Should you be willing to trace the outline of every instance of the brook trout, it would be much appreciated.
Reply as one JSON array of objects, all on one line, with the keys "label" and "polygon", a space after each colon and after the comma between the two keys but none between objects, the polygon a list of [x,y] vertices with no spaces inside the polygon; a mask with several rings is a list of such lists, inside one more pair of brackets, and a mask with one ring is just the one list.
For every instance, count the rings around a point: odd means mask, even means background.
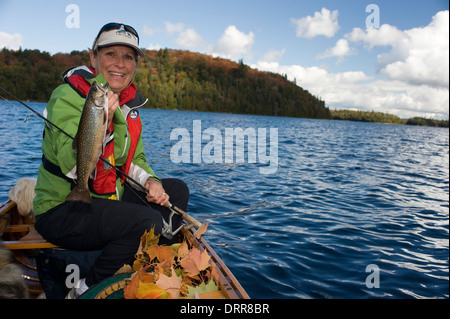
[{"label": "brook trout", "polygon": [[91,197],[88,185],[88,181],[90,176],[95,169],[98,160],[103,151],[104,143],[108,120],[108,101],[107,92],[108,84],[102,87],[95,81],[91,86],[84,104],[77,132],[73,142],[72,146],[77,156],[76,166],[77,184],[68,196],[66,201],[78,201],[91,202]]}]

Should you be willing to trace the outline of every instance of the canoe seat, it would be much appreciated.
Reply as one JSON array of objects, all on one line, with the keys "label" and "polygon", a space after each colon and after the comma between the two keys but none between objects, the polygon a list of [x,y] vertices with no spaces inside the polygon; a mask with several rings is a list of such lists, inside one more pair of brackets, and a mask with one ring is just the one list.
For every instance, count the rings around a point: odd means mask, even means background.
[{"label": "canoe seat", "polygon": [[14,201],[8,200],[8,201],[0,205],[0,244],[6,248],[12,250],[26,250],[30,249],[53,248],[57,246],[46,241],[36,230],[34,226],[34,219],[29,216],[24,217],[19,214],[18,215],[16,203]]},{"label": "canoe seat", "polygon": [[9,225],[6,229],[5,234],[22,233],[26,233],[24,236],[16,240],[5,240],[0,243],[6,248],[12,250],[37,249],[48,248],[52,248],[59,247],[42,238],[42,237],[35,229],[33,224],[21,224],[19,225]]}]

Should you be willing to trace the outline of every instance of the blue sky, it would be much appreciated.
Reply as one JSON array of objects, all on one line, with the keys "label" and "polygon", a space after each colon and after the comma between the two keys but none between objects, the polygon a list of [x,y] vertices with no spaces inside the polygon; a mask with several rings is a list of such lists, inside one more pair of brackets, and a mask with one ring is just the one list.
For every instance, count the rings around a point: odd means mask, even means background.
[{"label": "blue sky", "polygon": [[[12,49],[37,49],[53,53],[90,48],[98,31],[103,24],[113,21],[123,22],[134,26],[140,34],[140,46],[144,48],[169,48],[190,50],[236,60],[243,59],[246,64],[258,69],[286,74],[304,88],[323,99],[331,109],[340,108],[387,112],[404,118],[419,116],[448,119],[449,93],[449,77],[448,66],[449,52],[448,1],[438,0],[419,1],[351,0],[332,1],[272,0],[184,1],[180,0],[160,1],[85,1],[80,0],[60,1],[0,0],[0,46]],[[374,3],[378,9],[379,25],[366,25],[367,16],[377,12],[365,8]],[[79,25],[67,25],[66,20],[74,16],[74,10],[65,11],[69,4],[75,4],[79,11]]]}]

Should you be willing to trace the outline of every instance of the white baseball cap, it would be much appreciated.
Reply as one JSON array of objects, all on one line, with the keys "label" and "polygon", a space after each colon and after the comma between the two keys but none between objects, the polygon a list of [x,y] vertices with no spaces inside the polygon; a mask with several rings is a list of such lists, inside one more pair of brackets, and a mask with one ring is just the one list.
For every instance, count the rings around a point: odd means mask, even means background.
[{"label": "white baseball cap", "polygon": [[112,22],[107,24],[102,27],[93,43],[93,51],[97,50],[98,48],[110,46],[115,45],[125,45],[130,47],[134,49],[137,53],[139,55],[143,57],[145,54],[139,47],[139,37],[137,31],[132,27],[124,24]]}]

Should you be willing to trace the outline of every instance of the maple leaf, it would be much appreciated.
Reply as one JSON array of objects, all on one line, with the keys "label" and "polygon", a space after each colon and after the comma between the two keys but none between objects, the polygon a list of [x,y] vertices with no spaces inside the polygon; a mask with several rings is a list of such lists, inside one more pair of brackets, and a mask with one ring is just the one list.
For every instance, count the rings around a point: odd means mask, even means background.
[{"label": "maple leaf", "polygon": [[133,268],[129,265],[127,264],[125,264],[114,273],[114,275],[122,274],[125,273],[129,273],[133,272]]},{"label": "maple leaf", "polygon": [[173,264],[174,260],[173,262],[175,252],[174,251],[171,247],[167,246],[151,246],[147,248],[147,253],[152,261],[155,258],[157,258],[159,262],[163,262],[164,260],[168,260],[170,264]]},{"label": "maple leaf", "polygon": [[189,255],[189,253],[190,251],[187,243],[185,239],[180,246],[177,251],[177,255],[179,259],[182,259]]},{"label": "maple leaf", "polygon": [[206,250],[201,253],[200,254],[200,250],[196,248],[192,248],[188,256],[183,259],[180,263],[180,264],[184,269],[188,273],[193,276],[197,275],[201,271],[209,267],[210,265],[209,263],[210,257],[207,251]]},{"label": "maple leaf", "polygon": [[182,283],[181,279],[176,275],[175,271],[172,267],[171,270],[171,275],[170,277],[163,274],[159,274],[159,279],[156,281],[156,285],[165,291],[170,295],[170,297],[175,299],[179,297],[180,293],[180,290]]},{"label": "maple leaf", "polygon": [[125,287],[124,292],[124,298],[127,299],[135,299],[137,298],[136,293],[140,283],[153,283],[154,281],[154,275],[149,273],[146,271],[146,267],[134,273],[131,278],[132,278],[131,282]]},{"label": "maple leaf", "polygon": [[187,297],[188,296],[193,297],[195,294],[196,293],[200,295],[202,294],[209,293],[219,290],[219,289],[215,283],[215,282],[211,280],[208,284],[205,284],[203,281],[201,284],[196,287],[188,287]]},{"label": "maple leaf", "polygon": [[201,235],[206,232],[207,228],[209,224],[210,223],[203,223],[200,227],[194,234],[194,236],[198,239],[200,239]]},{"label": "maple leaf", "polygon": [[140,245],[136,254],[137,255],[143,255],[143,253],[147,250],[149,246],[155,246],[158,244],[160,235],[155,235],[154,232],[154,226],[149,232],[145,231],[141,238]]}]

